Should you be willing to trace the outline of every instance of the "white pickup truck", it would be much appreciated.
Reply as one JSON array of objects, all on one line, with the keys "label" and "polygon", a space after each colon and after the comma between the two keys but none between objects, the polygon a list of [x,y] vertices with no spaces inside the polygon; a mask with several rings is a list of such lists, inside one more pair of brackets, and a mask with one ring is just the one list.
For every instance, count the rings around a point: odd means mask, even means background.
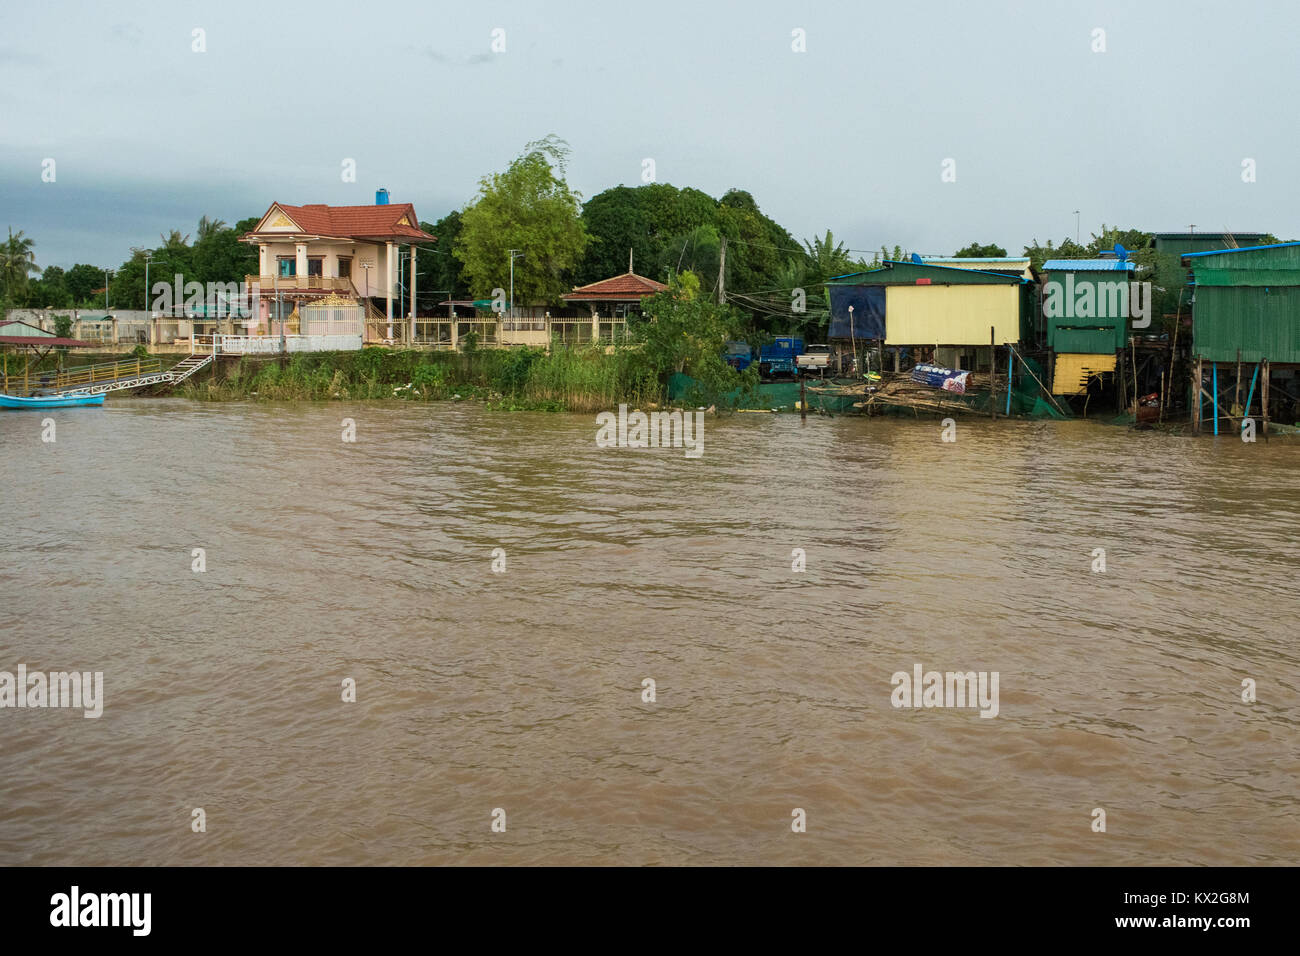
[{"label": "white pickup truck", "polygon": [[823,374],[828,369],[830,361],[830,348],[826,345],[811,344],[806,347],[805,351],[796,358],[797,369],[802,373],[807,374],[816,373]]}]

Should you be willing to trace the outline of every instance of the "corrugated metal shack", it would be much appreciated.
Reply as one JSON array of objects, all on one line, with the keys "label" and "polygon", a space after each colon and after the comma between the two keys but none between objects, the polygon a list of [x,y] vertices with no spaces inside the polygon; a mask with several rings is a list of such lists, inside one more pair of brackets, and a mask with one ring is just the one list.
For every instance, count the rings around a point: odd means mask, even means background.
[{"label": "corrugated metal shack", "polygon": [[[1032,286],[1022,275],[928,264],[916,258],[906,262],[885,261],[879,268],[833,278],[827,282],[831,308],[830,338],[836,346],[877,342],[894,354],[896,368],[904,351],[912,363],[923,358],[954,368],[985,370],[1001,366],[990,347],[1019,343],[1031,331],[1029,324],[1033,306]],[[852,325],[848,306],[854,306]]]},{"label": "corrugated metal shack", "polygon": [[1084,395],[1091,381],[1115,372],[1117,353],[1127,344],[1129,331],[1130,292],[1135,266],[1128,258],[1118,255],[1104,258],[1082,259],[1052,259],[1043,263],[1042,312],[1049,347],[1054,353],[1052,392],[1058,395]]},{"label": "corrugated metal shack", "polygon": [[1181,262],[1191,268],[1194,279],[1193,318],[1193,373],[1194,421],[1199,428],[1208,411],[1216,434],[1222,419],[1243,428],[1257,406],[1265,427],[1279,415],[1289,422],[1300,421],[1300,391],[1297,387],[1297,368],[1300,364],[1300,241],[1184,254]]}]

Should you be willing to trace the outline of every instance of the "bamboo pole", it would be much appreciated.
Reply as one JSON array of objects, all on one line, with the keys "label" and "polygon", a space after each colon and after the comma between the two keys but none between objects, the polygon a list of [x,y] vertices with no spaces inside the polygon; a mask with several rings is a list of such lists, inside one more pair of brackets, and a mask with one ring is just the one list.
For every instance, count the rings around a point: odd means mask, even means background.
[{"label": "bamboo pole", "polygon": [[1269,403],[1271,368],[1268,358],[1262,358],[1261,362],[1263,370],[1261,386],[1262,417],[1265,442],[1269,442]]},{"label": "bamboo pole", "polygon": [[[1023,356],[1020,356],[1023,368],[1028,371],[1031,376],[1050,400],[1062,414],[1068,416],[1066,412],[1061,407],[1052,394],[1041,381],[1031,368],[1025,361]],[[1016,351],[1013,346],[1012,351]]]},{"label": "bamboo pole", "polygon": [[1251,416],[1250,410],[1252,405],[1260,369],[1260,365],[1258,362],[1253,373],[1244,410],[1243,423],[1244,428],[1244,419]]},{"label": "bamboo pole", "polygon": [[1213,428],[1213,434],[1218,437],[1219,431],[1219,414],[1218,393],[1217,362],[1212,362],[1212,408],[1214,413]]},{"label": "bamboo pole", "polygon": [[1171,352],[1168,379],[1171,390],[1174,379],[1174,366],[1179,329],[1181,324],[1181,290],[1180,293],[1179,306],[1170,352]]},{"label": "bamboo pole", "polygon": [[996,382],[995,327],[991,325],[990,330],[990,396],[989,400],[990,406],[990,419],[996,420]]},{"label": "bamboo pole", "polygon": [[1119,351],[1116,368],[1117,370],[1116,375],[1118,386],[1120,407],[1118,408],[1121,412],[1127,409],[1128,405],[1127,395],[1126,356],[1121,347]]},{"label": "bamboo pole", "polygon": [[1132,352],[1133,366],[1132,372],[1133,378],[1133,411],[1136,420],[1139,398],[1138,391],[1136,349],[1135,346],[1136,336],[1130,336],[1130,344]]},{"label": "bamboo pole", "polygon": [[1233,405],[1234,409],[1240,407],[1240,392],[1242,365],[1241,350],[1237,349],[1237,356],[1236,374],[1234,386],[1234,398]]},{"label": "bamboo pole", "polygon": [[1193,365],[1192,382],[1192,394],[1195,400],[1195,408],[1193,416],[1193,434],[1199,434],[1201,429],[1201,419],[1202,403],[1201,394],[1203,390],[1202,385],[1202,357],[1198,354]]},{"label": "bamboo pole", "polygon": [[1009,348],[1008,359],[1008,379],[1005,416],[1009,417],[1011,413],[1012,389],[1014,354]]}]

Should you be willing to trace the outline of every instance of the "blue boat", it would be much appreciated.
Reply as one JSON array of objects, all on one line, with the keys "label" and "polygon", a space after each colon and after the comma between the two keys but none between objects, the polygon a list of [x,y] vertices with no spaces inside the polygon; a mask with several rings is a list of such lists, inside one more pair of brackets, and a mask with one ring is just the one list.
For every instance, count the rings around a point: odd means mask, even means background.
[{"label": "blue boat", "polygon": [[103,393],[93,395],[69,393],[59,393],[50,395],[23,397],[0,394],[0,408],[19,409],[38,409],[83,406],[94,406],[103,405],[106,397]]}]

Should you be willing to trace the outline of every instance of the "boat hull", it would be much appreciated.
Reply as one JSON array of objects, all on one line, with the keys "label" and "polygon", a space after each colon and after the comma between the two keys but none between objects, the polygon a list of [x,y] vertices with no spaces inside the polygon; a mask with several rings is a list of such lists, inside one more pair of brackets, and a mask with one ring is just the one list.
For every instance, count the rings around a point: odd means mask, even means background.
[{"label": "boat hull", "polygon": [[0,408],[15,409],[36,409],[103,405],[105,397],[103,393],[94,395],[61,394],[57,395],[24,397],[0,394]]}]

